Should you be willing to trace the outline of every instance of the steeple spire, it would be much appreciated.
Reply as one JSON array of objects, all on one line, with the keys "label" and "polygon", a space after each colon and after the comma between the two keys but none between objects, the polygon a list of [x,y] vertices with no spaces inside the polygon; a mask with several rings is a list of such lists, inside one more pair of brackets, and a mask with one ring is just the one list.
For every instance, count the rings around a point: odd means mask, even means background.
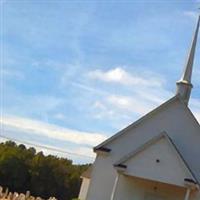
[{"label": "steeple spire", "polygon": [[186,62],[185,68],[182,76],[180,81],[177,82],[177,89],[176,94],[179,94],[183,100],[186,104],[187,105],[189,101],[191,90],[193,86],[192,85],[191,81],[192,75],[193,65],[195,54],[196,46],[198,37],[198,33],[200,24],[200,15],[199,15],[197,24],[194,36],[192,42],[191,46]]}]

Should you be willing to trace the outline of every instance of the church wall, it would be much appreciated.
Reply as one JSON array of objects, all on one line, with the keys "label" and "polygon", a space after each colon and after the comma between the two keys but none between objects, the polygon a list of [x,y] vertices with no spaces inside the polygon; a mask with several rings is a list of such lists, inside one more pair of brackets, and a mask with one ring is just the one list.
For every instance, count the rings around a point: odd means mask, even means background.
[{"label": "church wall", "polygon": [[99,154],[96,158],[95,162],[93,165],[93,170],[92,170],[90,186],[88,191],[87,200],[109,200],[111,195],[111,193],[117,174],[113,167],[111,157],[104,156],[100,155]]}]

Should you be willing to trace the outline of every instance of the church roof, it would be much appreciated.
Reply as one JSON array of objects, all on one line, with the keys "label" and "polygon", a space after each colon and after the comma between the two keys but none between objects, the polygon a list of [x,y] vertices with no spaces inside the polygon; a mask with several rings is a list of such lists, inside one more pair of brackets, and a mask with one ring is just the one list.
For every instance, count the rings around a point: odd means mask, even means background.
[{"label": "church roof", "polygon": [[[175,151],[174,151],[179,158],[187,169],[191,176],[194,180],[192,180],[193,182],[198,184],[199,185],[198,179],[195,177],[195,173],[192,170],[189,164],[190,163],[187,163],[183,156],[176,146],[174,142],[172,140],[168,135],[166,132],[163,132],[158,135],[154,137],[147,142],[145,143],[135,150],[131,152],[123,157],[113,165],[115,166],[113,167],[125,169],[127,168],[126,163],[129,160],[141,152],[146,150],[149,147],[157,142],[163,138],[166,140]],[[146,163],[147,165],[149,164],[147,163]]]},{"label": "church roof", "polygon": [[94,150],[95,152],[103,147],[105,148],[105,146],[109,144],[111,142],[127,132],[129,130],[137,126],[145,120],[151,117],[155,114],[159,112],[169,105],[170,104],[176,101],[178,101],[182,103],[191,116],[192,118],[199,127],[200,129],[200,125],[199,123],[191,111],[188,106],[186,106],[182,99],[181,99],[179,95],[175,95],[175,96],[171,98],[167,101],[162,104],[145,115],[128,126],[120,131],[103,142],[98,145],[99,146],[94,147]]},{"label": "church roof", "polygon": [[128,126],[120,131],[103,142],[98,145],[99,146],[94,147],[94,151],[98,150],[104,146],[105,146],[109,143],[116,139],[125,133],[129,130],[141,123],[145,120],[152,116],[152,115],[156,113],[165,107],[169,104],[175,101],[179,98],[177,94],[176,96],[175,96],[170,99],[153,110],[145,115]]}]

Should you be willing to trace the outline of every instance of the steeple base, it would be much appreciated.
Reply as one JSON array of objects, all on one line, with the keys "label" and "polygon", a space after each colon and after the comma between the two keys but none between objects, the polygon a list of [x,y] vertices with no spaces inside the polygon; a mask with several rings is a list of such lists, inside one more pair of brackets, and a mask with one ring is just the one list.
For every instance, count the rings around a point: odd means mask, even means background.
[{"label": "steeple base", "polygon": [[176,95],[180,95],[181,99],[183,100],[186,105],[188,105],[188,104],[190,97],[191,91],[193,87],[193,85],[192,84],[187,82],[187,81],[182,80],[180,81],[179,81],[175,84],[177,84],[177,88]]}]

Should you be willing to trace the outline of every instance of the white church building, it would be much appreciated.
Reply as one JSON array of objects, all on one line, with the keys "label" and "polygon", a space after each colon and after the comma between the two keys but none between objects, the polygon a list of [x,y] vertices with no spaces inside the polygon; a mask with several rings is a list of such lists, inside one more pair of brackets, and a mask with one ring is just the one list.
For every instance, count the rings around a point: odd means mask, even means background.
[{"label": "white church building", "polygon": [[94,148],[96,154],[96,159],[92,167],[87,170],[82,176],[82,184],[79,196],[79,200],[200,200],[200,125],[192,113],[188,106],[192,85],[191,81],[193,64],[194,60],[200,22],[200,16],[199,16],[197,25],[191,47],[183,74],[181,78],[177,83],[177,90],[175,95],[170,99],[126,128]]}]

